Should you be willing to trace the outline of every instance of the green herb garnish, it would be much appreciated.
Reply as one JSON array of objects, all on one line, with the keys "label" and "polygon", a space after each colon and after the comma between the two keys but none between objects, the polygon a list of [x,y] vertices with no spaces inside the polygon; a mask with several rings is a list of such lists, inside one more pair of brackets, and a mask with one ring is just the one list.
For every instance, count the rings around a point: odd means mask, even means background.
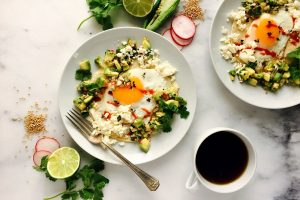
[{"label": "green herb garnish", "polygon": [[[65,179],[66,186],[66,190],[58,194],[48,198],[44,198],[44,200],[50,200],[60,196],[62,200],[75,200],[79,197],[84,200],[102,200],[103,196],[102,190],[110,181],[105,177],[98,173],[104,169],[104,162],[97,159],[93,159],[89,165],[85,165],[74,174],[70,177]],[[46,177],[53,181],[57,179],[52,178],[47,171],[47,167],[48,157],[44,156],[39,167],[35,167],[36,170],[45,173]],[[80,180],[83,184],[83,187],[79,188],[78,184]]]},{"label": "green herb garnish", "polygon": [[110,14],[111,11],[116,8],[123,5],[122,2],[122,0],[87,0],[87,3],[89,7],[89,11],[91,14],[92,15],[82,21],[79,25],[77,30],[79,30],[83,23],[92,18],[95,18],[97,22],[101,25],[102,25],[103,30],[107,30],[108,29],[113,28],[113,26]]}]

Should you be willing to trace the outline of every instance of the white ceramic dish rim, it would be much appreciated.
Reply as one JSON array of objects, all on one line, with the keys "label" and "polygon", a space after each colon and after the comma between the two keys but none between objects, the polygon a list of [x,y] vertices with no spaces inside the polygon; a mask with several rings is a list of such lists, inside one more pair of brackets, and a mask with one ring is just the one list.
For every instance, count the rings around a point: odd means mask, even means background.
[{"label": "white ceramic dish rim", "polygon": [[[192,72],[192,71],[187,61],[181,52],[171,43],[163,37],[160,35],[154,32],[145,29],[134,27],[120,27],[112,29],[102,32],[101,32],[86,40],[80,45],[79,45],[71,56],[68,60],[64,67],[64,69],[61,76],[59,84],[59,94],[62,93],[60,89],[63,81],[64,75],[66,73],[67,67],[70,62],[72,59],[74,54],[86,44],[86,43],[102,34],[115,31],[129,30],[144,31],[150,34],[153,34],[157,36],[171,44],[182,57],[187,64],[186,68]],[[173,144],[173,146],[159,155],[154,156],[153,158],[145,161],[131,161],[135,164],[141,164],[149,162],[159,158],[163,156],[169,152],[180,143],[180,142],[184,137],[189,130],[190,127],[193,121],[196,110],[197,102],[196,83],[192,74],[191,72],[191,76],[189,80],[193,86],[195,94],[192,94],[194,99],[194,105],[192,105],[193,109],[194,110],[190,110],[189,109],[190,113],[189,117],[190,119],[188,123],[187,128],[181,136],[182,137],[178,138],[177,142]],[[73,135],[74,134],[69,133],[69,131],[64,114],[62,111],[60,98],[58,96],[58,102],[60,114],[64,125],[67,130],[67,131],[74,141],[84,150],[91,155],[99,159],[101,159],[112,164],[123,164],[121,161],[109,160],[101,158],[93,152],[90,152],[81,146],[76,140]],[[137,146],[137,150],[139,150],[138,148]],[[106,152],[104,153],[108,153],[110,152]]]}]

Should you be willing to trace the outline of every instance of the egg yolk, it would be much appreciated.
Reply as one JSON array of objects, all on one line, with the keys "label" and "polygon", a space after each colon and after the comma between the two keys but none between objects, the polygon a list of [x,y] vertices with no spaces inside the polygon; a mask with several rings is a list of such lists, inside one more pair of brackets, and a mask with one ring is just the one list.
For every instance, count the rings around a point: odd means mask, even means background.
[{"label": "egg yolk", "polygon": [[131,85],[132,86],[125,86],[117,87],[113,92],[113,97],[119,102],[124,105],[128,105],[139,101],[143,98],[144,94],[142,91],[144,90],[143,84],[141,80],[140,79],[136,77],[132,77],[131,79],[130,77]]},{"label": "egg yolk", "polygon": [[255,34],[256,36],[256,40],[258,40],[258,45],[259,47],[269,49],[273,47],[276,43],[280,33],[280,30],[278,26],[274,20],[268,19],[262,19],[258,25],[255,26],[257,26]]}]

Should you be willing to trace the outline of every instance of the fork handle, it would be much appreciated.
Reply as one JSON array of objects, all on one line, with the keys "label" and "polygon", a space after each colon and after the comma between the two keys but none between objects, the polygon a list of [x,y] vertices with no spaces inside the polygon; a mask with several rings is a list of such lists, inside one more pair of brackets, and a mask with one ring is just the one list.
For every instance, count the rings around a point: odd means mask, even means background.
[{"label": "fork handle", "polygon": [[132,163],[122,155],[115,149],[110,145],[105,143],[106,142],[100,142],[109,149],[119,158],[131,169],[135,172],[136,175],[140,177],[140,178],[151,191],[156,191],[160,184],[158,180],[147,173]]}]

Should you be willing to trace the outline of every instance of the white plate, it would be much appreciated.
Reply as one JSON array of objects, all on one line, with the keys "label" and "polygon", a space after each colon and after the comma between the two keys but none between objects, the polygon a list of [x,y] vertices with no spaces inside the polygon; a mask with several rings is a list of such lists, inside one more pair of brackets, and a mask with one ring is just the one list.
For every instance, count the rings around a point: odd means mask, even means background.
[{"label": "white plate", "polygon": [[[127,144],[123,147],[115,145],[116,149],[132,162],[138,164],[149,162],[162,156],[168,152],[177,145],[187,132],[190,126],[195,113],[197,96],[196,93],[196,86],[189,64],[179,50],[163,37],[153,32],[144,29],[136,28],[115,28],[110,30],[100,33],[91,38],[81,45],[70,58],[66,66],[61,79],[59,90],[59,107],[63,122],[70,135],[80,147],[93,156],[110,163],[121,164],[121,161],[108,151],[104,150],[99,146],[90,144],[74,127],[65,117],[67,111],[73,107],[73,99],[77,96],[76,87],[79,82],[74,79],[76,69],[79,67],[78,63],[83,59],[88,59],[92,61],[97,55],[104,55],[105,50],[110,49],[115,49],[120,42],[130,38],[141,41],[144,36],[149,38],[153,48],[160,50],[161,60],[167,60],[179,70],[176,76],[177,81],[180,87],[180,95],[184,97],[188,103],[187,107],[190,112],[188,119],[180,119],[177,115],[172,125],[172,132],[168,133],[162,133],[154,137],[151,142],[151,147],[148,153],[143,153],[139,148],[137,144]],[[92,69],[96,70],[96,66]]]},{"label": "white plate", "polygon": [[275,93],[267,92],[260,87],[253,87],[246,84],[242,84],[237,81],[232,82],[229,77],[228,71],[233,68],[231,63],[226,61],[222,58],[220,54],[219,49],[221,45],[220,40],[223,36],[221,32],[221,27],[223,26],[230,29],[230,24],[226,20],[228,15],[232,10],[236,10],[241,4],[241,0],[225,0],[221,5],[214,19],[211,30],[210,35],[210,51],[215,70],[220,79],[227,88],[235,95],[242,100],[248,103],[259,107],[273,109],[277,109],[290,107],[296,105],[300,103],[300,91],[299,87],[291,87],[285,86],[281,89]]}]

